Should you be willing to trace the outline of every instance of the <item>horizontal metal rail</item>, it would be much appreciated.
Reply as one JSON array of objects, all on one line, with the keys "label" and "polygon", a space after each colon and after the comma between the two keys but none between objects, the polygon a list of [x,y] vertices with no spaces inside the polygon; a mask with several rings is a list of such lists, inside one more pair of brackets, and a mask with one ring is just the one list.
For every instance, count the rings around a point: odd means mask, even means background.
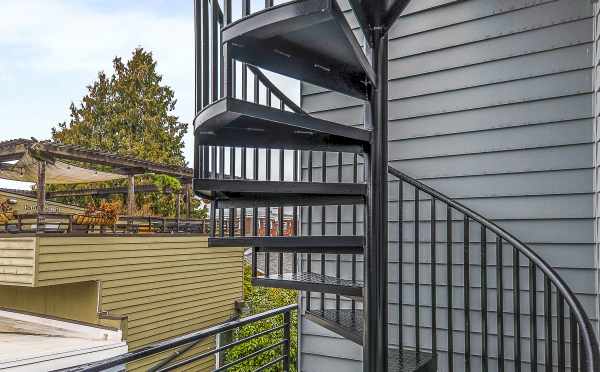
[{"label": "horizontal metal rail", "polygon": [[[152,371],[160,372],[164,372],[172,370],[202,359],[209,356],[229,349],[233,347],[244,343],[253,339],[256,339],[271,333],[284,329],[286,325],[278,326],[235,341],[228,344],[195,356],[179,361],[176,363],[166,366],[172,360],[168,360],[155,367]],[[175,353],[173,359],[182,355],[184,353]],[[200,341],[196,341],[194,344],[198,343]]]},{"label": "horizontal metal rail", "polygon": [[[231,321],[202,330],[190,333],[146,346],[134,351],[110,358],[97,362],[85,364],[79,366],[62,369],[57,371],[64,372],[75,372],[84,371],[88,372],[103,371],[113,367],[120,366],[169,350],[192,343],[204,340],[215,335],[237,329],[243,326],[280,315],[284,315],[284,319],[290,319],[288,314],[298,309],[297,303],[268,311],[241,319]],[[281,345],[288,349],[290,343],[288,339],[282,336],[282,340],[275,344],[254,352],[239,359],[240,361],[249,359],[263,352],[274,348]],[[290,322],[284,320],[282,326],[285,335],[289,334],[288,330],[290,326]],[[246,342],[265,335],[265,333],[261,332],[247,338]],[[289,350],[283,350],[283,357],[289,357]],[[170,370],[170,366],[163,366],[160,370]],[[226,347],[229,348],[239,344],[234,342]],[[213,354],[214,353],[207,353],[206,357]]]}]

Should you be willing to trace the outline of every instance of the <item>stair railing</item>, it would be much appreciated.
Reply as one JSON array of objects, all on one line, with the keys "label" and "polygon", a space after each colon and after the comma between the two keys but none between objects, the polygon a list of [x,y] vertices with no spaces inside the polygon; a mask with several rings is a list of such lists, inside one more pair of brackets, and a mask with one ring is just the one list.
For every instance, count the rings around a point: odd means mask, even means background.
[{"label": "stair railing", "polygon": [[[250,0],[223,0],[220,5],[218,0],[196,0],[196,10],[198,14],[197,33],[200,37],[197,52],[199,70],[197,74],[197,111],[222,98],[227,90],[233,98],[278,109],[306,115],[304,111],[270,81],[261,70],[249,64],[226,58],[221,40],[221,30],[243,17],[286,2],[282,1],[265,0],[258,9],[252,9]],[[283,174],[292,174],[290,181],[319,182],[341,182],[342,167],[352,167],[352,182],[356,182],[361,177],[358,171],[359,157],[355,154],[337,154],[315,151],[286,150],[282,149],[196,145],[197,177],[217,179],[231,179],[284,181]],[[213,203],[211,207],[209,233],[213,237],[308,235],[326,235],[326,217],[325,206],[319,206],[223,208]],[[254,276],[258,275],[257,268],[265,275],[284,273],[284,261],[291,260],[292,272],[297,272],[299,257],[298,253],[278,253],[274,255],[267,252],[253,252],[253,258],[258,264],[258,255],[262,256],[262,265],[254,264]],[[306,254],[307,271],[325,274],[327,256]],[[313,292],[318,308],[324,309],[326,294]],[[358,209],[352,205],[352,232],[357,234]],[[341,236],[342,216],[341,205],[337,208],[336,232]],[[342,258],[336,254],[335,261],[336,272],[331,275],[341,277]],[[357,281],[357,256],[352,254],[352,279]],[[298,218],[300,210],[312,223],[300,223]],[[311,308],[311,293],[308,293],[308,308]],[[336,164],[324,167],[320,164],[326,162]],[[356,308],[356,301],[352,298],[351,307]],[[336,304],[339,309],[340,297],[336,296]],[[345,159],[342,165],[342,158],[348,155],[352,160]],[[336,174],[328,179],[327,174]]]},{"label": "stair railing", "polygon": [[594,329],[581,303],[559,274],[532,249],[501,227],[472,210],[390,166],[390,196],[390,224],[396,225],[395,235],[390,229],[391,241],[397,244],[397,261],[391,263],[398,268],[396,281],[399,314],[388,322],[398,328],[398,346],[437,353],[439,369],[447,371],[487,371],[496,366],[498,371],[527,369],[533,371],[580,371],[591,372],[600,370],[600,350]]}]

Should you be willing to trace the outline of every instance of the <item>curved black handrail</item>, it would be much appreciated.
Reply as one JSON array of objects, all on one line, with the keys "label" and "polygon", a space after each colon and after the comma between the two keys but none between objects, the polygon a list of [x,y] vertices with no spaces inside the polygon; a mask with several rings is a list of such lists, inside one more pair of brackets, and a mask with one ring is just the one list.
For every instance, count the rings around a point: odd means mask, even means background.
[{"label": "curved black handrail", "polygon": [[530,260],[534,265],[541,270],[557,289],[567,302],[572,312],[575,316],[580,329],[580,338],[584,347],[586,365],[582,359],[582,365],[585,365],[587,371],[600,371],[600,347],[591,322],[587,316],[580,302],[569,287],[556,271],[543,259],[524,243],[501,227],[478,213],[445,195],[391,166],[388,166],[388,173],[409,184],[421,191],[442,202],[472,219],[491,231],[512,245],[518,251]]}]

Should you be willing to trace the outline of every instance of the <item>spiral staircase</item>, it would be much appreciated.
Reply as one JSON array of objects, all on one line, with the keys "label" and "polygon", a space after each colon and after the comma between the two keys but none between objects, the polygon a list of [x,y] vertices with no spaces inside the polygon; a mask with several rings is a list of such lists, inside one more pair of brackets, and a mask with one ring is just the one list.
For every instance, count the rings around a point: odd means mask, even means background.
[{"label": "spiral staircase", "polygon": [[[306,318],[362,346],[364,371],[519,370],[599,371],[600,365],[597,338],[581,304],[556,272],[524,244],[484,217],[387,165],[387,31],[409,1],[401,0],[371,1],[349,0],[366,42],[361,46],[337,3],[332,0],[298,0],[276,5],[267,0],[263,9],[253,12],[250,0],[242,0],[241,9],[233,9],[230,1],[196,0],[197,66],[197,115],[195,119],[195,194],[212,201],[210,245],[252,247],[254,285],[304,291]],[[259,69],[268,70],[365,101],[366,113],[363,127],[353,127],[310,116],[283,94]],[[397,254],[389,254],[387,238],[393,235]],[[471,284],[474,266],[481,268],[476,287]],[[505,276],[523,285],[503,287]],[[397,279],[390,276],[389,265],[396,267]],[[401,309],[393,317],[388,306]],[[461,279],[455,273],[457,264],[462,269]],[[458,251],[463,261],[451,261]],[[257,261],[259,254],[264,258],[262,268]],[[452,322],[459,315],[461,326]],[[454,290],[458,286],[469,290]]]}]

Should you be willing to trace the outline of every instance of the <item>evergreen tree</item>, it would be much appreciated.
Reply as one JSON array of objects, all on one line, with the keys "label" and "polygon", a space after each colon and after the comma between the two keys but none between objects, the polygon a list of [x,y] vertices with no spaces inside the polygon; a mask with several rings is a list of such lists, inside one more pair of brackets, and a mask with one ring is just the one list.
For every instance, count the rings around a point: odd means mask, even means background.
[{"label": "evergreen tree", "polygon": [[[110,76],[103,72],[99,72],[97,80],[87,87],[88,91],[79,105],[72,103],[70,107],[70,120],[59,124],[51,130],[53,139],[61,143],[78,145],[89,148],[171,165],[182,166],[186,165],[182,151],[184,147],[183,138],[187,131],[188,125],[179,121],[178,117],[173,113],[177,102],[174,92],[170,87],[163,84],[162,76],[158,74],[152,53],[136,47],[126,64],[119,56],[113,60],[114,73]],[[148,214],[175,215],[175,197],[167,195],[150,194],[136,196],[138,207],[142,213]],[[85,205],[91,198],[70,198],[69,202]],[[151,176],[143,176],[135,182],[142,183],[157,182]],[[124,185],[123,181],[104,184],[105,186]],[[59,186],[52,189],[66,189],[74,186]],[[78,185],[77,188],[91,187],[91,185]],[[194,203],[196,208],[200,203]]]}]

